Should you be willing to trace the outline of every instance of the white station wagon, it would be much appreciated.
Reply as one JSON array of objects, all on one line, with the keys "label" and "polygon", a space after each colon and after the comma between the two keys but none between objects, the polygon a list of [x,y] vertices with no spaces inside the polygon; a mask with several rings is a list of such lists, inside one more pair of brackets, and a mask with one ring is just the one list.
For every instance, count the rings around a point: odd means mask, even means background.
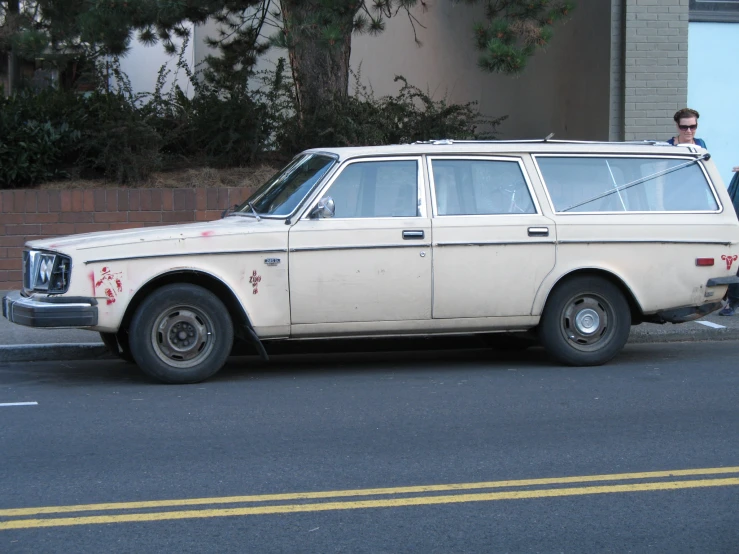
[{"label": "white station wagon", "polygon": [[554,141],[442,141],[395,146],[313,149],[299,155],[242,204],[218,221],[88,234],[28,242],[24,258],[24,287],[4,297],[2,314],[13,323],[35,327],[79,327],[98,331],[115,353],[135,361],[150,377],[170,383],[193,383],[210,377],[224,365],[236,338],[251,341],[266,358],[265,342],[314,338],[529,332],[533,333],[554,359],[573,366],[603,365],[623,348],[631,326],[642,322],[677,323],[692,320],[718,309],[730,283],[738,282],[739,222],[720,177],[705,149],[650,143],[593,143]]}]

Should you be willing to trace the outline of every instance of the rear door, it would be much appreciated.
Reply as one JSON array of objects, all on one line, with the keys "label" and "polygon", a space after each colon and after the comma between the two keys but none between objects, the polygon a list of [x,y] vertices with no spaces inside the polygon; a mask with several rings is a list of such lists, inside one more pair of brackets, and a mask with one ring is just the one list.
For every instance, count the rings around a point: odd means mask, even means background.
[{"label": "rear door", "polygon": [[556,251],[556,230],[553,221],[543,215],[532,191],[521,159],[516,157],[478,157],[441,156],[428,158],[433,204],[432,232],[433,236],[433,318],[505,317],[530,315],[535,295],[544,278],[554,268]]}]

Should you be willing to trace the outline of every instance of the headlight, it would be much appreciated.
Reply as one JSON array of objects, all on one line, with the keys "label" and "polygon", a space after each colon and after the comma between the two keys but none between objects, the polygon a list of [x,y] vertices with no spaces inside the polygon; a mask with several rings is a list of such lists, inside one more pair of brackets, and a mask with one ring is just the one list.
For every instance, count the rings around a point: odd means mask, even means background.
[{"label": "headlight", "polygon": [[29,291],[43,291],[51,293],[63,293],[68,289],[71,264],[71,260],[66,256],[33,250],[23,252],[23,263],[24,288]]}]

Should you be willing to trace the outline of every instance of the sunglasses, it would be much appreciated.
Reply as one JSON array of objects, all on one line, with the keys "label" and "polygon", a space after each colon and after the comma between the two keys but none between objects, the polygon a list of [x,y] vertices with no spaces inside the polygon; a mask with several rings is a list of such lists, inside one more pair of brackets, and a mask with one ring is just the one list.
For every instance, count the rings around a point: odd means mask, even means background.
[{"label": "sunglasses", "polygon": [[683,131],[689,131],[687,130],[695,131],[697,128],[697,124],[695,125],[678,125],[679,129]]}]

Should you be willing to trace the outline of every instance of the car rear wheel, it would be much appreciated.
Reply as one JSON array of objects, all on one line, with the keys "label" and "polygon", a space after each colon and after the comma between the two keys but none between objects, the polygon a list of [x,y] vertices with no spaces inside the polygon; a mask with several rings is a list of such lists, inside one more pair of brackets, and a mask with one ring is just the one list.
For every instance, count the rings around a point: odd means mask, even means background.
[{"label": "car rear wheel", "polygon": [[215,374],[224,364],[231,350],[233,342],[233,328],[231,319],[226,308],[216,295],[201,287],[189,284],[173,284],[162,287],[150,294],[138,308],[129,328],[129,339],[131,351],[136,362],[147,375],[166,383],[194,383],[202,381]]},{"label": "car rear wheel", "polygon": [[565,364],[575,366],[591,366],[602,365],[611,359],[622,349],[628,338],[631,324],[631,316],[628,304],[621,290],[614,284],[602,278],[582,276],[569,279],[556,286],[547,301],[538,330],[541,343],[552,357]]}]

